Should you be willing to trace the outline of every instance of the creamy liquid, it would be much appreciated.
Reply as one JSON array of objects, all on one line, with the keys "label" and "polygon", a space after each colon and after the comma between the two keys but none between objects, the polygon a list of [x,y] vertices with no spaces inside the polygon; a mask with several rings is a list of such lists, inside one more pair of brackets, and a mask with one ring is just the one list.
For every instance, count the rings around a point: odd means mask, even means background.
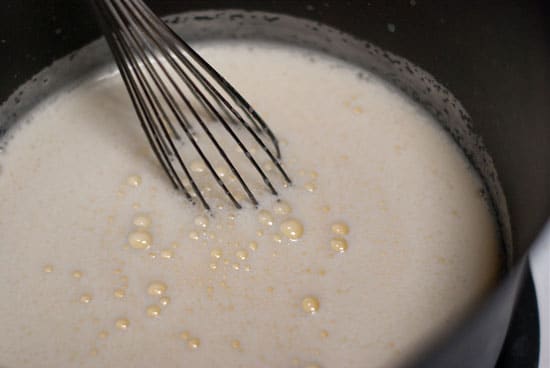
[{"label": "creamy liquid", "polygon": [[500,268],[496,225],[480,193],[482,185],[456,146],[428,114],[397,91],[363,70],[364,78],[358,78],[359,69],[322,55],[278,45],[262,44],[197,44],[199,51],[258,109],[282,143],[283,161],[295,184],[281,191],[281,204],[266,194],[259,209],[233,210],[229,203],[210,218],[173,190],[148,147],[119,76],[98,77],[50,100],[31,113],[0,158],[0,261],[0,366],[7,367],[389,367],[405,359],[434,333],[450,327],[495,283]]}]

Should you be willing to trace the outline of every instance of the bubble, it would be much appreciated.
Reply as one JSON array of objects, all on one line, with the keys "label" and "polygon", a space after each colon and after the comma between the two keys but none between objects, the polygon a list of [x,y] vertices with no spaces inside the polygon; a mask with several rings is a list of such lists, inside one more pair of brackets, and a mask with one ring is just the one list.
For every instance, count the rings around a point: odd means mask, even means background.
[{"label": "bubble", "polygon": [[155,281],[150,283],[147,289],[148,294],[154,296],[160,296],[165,293],[167,289],[167,285],[163,282],[159,281]]},{"label": "bubble", "polygon": [[128,177],[126,181],[128,185],[129,185],[133,187],[137,187],[141,185],[142,181],[142,180],[141,176],[137,175],[132,175]]},{"label": "bubble", "polygon": [[344,223],[336,223],[331,226],[331,230],[336,234],[341,235],[347,235],[349,232],[349,227]]},{"label": "bubble", "polygon": [[273,217],[271,213],[269,211],[265,210],[261,210],[258,214],[258,221],[262,224],[268,226],[272,226],[273,224]]},{"label": "bubble", "polygon": [[311,182],[304,184],[304,188],[309,192],[313,192],[317,190],[317,186],[316,183],[312,182]]},{"label": "bubble", "polygon": [[47,265],[43,267],[43,272],[48,273],[49,273],[53,272],[53,268],[54,269],[52,265]]},{"label": "bubble", "polygon": [[139,230],[131,233],[128,238],[129,245],[136,249],[145,249],[150,247],[153,241],[152,237],[150,233],[146,231]]},{"label": "bubble", "polygon": [[81,303],[86,304],[90,303],[92,300],[92,298],[90,294],[83,294],[82,296],[81,294],[80,301]]},{"label": "bubble", "polygon": [[125,290],[121,288],[117,288],[119,289],[115,289],[113,293],[116,298],[124,298],[126,294]]},{"label": "bubble", "polygon": [[248,257],[248,252],[245,250],[240,250],[235,253],[236,257],[241,260],[246,260]]},{"label": "bubble", "polygon": [[163,307],[165,307],[170,303],[171,299],[167,296],[162,296],[164,297],[159,298],[159,304]]},{"label": "bubble", "polygon": [[345,252],[348,248],[348,244],[346,240],[342,238],[333,238],[330,243],[331,247],[333,250],[341,253]]},{"label": "bubble", "polygon": [[146,215],[139,215],[135,217],[133,221],[133,224],[138,227],[148,227],[151,225],[152,221],[150,217]]},{"label": "bubble", "polygon": [[318,299],[310,296],[311,297],[307,297],[302,300],[302,309],[306,312],[312,314],[316,313],[319,309],[320,308],[320,304]]},{"label": "bubble", "polygon": [[273,208],[274,213],[277,215],[287,215],[291,213],[292,209],[290,205],[287,202],[283,201],[278,201],[280,202],[276,202]]},{"label": "bubble", "polygon": [[121,329],[119,330],[124,330],[128,329],[130,325],[130,321],[129,320],[125,318],[120,318],[122,319],[118,319],[115,323],[116,328]]},{"label": "bubble", "polygon": [[192,172],[201,173],[205,171],[206,169],[206,167],[203,161],[199,160],[195,160],[191,162],[190,167],[190,168]]},{"label": "bubble", "polygon": [[301,222],[295,219],[286,219],[288,220],[283,221],[280,226],[280,231],[288,238],[293,241],[297,240],[303,236],[303,226]]},{"label": "bubble", "polygon": [[209,221],[207,217],[205,216],[199,216],[194,219],[194,221],[195,225],[202,228],[206,228],[208,225]]},{"label": "bubble", "polygon": [[215,171],[220,178],[221,178],[225,177],[228,173],[228,172],[227,168],[219,166],[221,167],[215,167]]},{"label": "bubble", "polygon": [[192,349],[198,349],[200,347],[200,343],[201,343],[199,338],[190,338],[188,341],[188,346]]},{"label": "bubble", "polygon": [[146,308],[146,312],[147,316],[155,318],[155,317],[159,317],[161,310],[161,308],[157,305],[151,305]]},{"label": "bubble", "polygon": [[174,251],[170,249],[163,249],[165,250],[161,250],[160,255],[163,258],[167,259],[171,259],[174,255]]},{"label": "bubble", "polygon": [[221,249],[213,249],[210,254],[212,258],[219,259],[223,256],[223,253]]}]

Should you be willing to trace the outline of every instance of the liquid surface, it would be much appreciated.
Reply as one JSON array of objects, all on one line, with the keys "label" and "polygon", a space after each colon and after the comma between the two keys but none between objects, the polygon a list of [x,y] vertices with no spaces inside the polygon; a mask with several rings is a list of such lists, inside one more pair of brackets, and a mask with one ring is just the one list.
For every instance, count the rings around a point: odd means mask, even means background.
[{"label": "liquid surface", "polygon": [[[370,74],[328,57],[281,46],[262,44],[198,44],[199,52],[245,96],[270,125],[281,142],[283,161],[295,185],[281,190],[282,203],[266,195],[259,210],[233,210],[229,203],[212,218],[204,214],[173,190],[150,151],[119,76],[96,78],[43,104],[16,133],[0,160],[0,262],[0,367],[365,367],[391,367],[404,359],[436,332],[450,326],[496,282],[500,266],[496,225],[480,194],[482,186],[457,148],[426,112]],[[194,172],[201,173],[201,163],[195,163]]]}]

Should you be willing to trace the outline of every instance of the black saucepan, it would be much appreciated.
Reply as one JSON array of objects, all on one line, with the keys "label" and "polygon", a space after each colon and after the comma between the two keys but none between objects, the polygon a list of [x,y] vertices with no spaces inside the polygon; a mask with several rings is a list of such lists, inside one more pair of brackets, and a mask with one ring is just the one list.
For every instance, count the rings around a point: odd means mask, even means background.
[{"label": "black saucepan", "polygon": [[[550,6],[543,1],[454,2],[417,0],[388,1],[344,0],[301,1],[295,0],[159,0],[148,2],[161,15],[193,11],[185,26],[191,38],[219,35],[270,38],[300,43],[332,53],[373,70],[394,83],[431,111],[461,146],[482,176],[488,189],[486,195],[493,207],[500,224],[507,265],[500,284],[476,312],[432,346],[429,351],[419,352],[418,359],[409,365],[417,367],[492,367],[497,364],[501,367],[535,367],[538,350],[536,311],[532,306],[532,285],[524,282],[527,274],[526,253],[550,214]],[[0,9],[0,103],[9,102],[0,108],[0,138],[17,118],[17,101],[25,97],[12,94],[17,88],[55,60],[73,52],[98,37],[100,33],[88,3],[83,0],[3,0]],[[514,324],[509,325],[515,308]],[[428,73],[415,69],[415,64]],[[39,88],[48,88],[43,82]],[[518,294],[521,302],[517,308]],[[508,331],[507,342],[502,349]]]}]

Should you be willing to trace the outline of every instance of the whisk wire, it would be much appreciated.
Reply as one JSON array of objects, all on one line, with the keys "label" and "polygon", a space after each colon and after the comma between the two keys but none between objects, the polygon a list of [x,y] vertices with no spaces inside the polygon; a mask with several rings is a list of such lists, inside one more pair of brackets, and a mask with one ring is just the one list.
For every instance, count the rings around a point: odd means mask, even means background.
[{"label": "whisk wire", "polygon": [[[157,62],[159,66],[163,71],[194,116],[196,120],[218,151],[226,163],[230,168],[254,205],[259,204],[252,192],[244,181],[232,162],[199,115],[196,110],[192,105],[176,83],[172,79],[154,53],[150,54]],[[214,169],[192,136],[188,137],[201,157],[209,170],[223,190],[227,193],[234,204],[237,208],[241,207]],[[168,58],[169,62],[176,68],[184,80],[185,84],[189,87],[193,94],[207,105],[209,109],[215,111],[201,92],[196,85],[187,74],[170,58]],[[183,115],[177,106],[170,105],[170,107],[177,110],[179,114]],[[176,116],[179,121],[178,113],[173,111]],[[145,63],[150,63],[146,59]],[[184,124],[181,120],[179,124]]]},{"label": "whisk wire", "polygon": [[[135,80],[131,77],[132,73],[129,67],[124,61],[124,57],[121,50],[119,36],[115,33],[105,32],[106,39],[111,46],[113,54],[121,73],[122,78],[127,88],[132,102],[135,107],[138,118],[155,155],[175,188],[181,190],[188,200],[192,201],[191,195],[183,185],[173,166],[167,156],[165,147],[159,135],[154,128],[151,117],[139,92]],[[111,20],[108,15],[99,17],[101,26],[107,29],[113,28],[107,23]],[[101,14],[109,14],[109,12],[101,8],[107,5],[100,2],[92,2],[96,9]]]},{"label": "whisk wire", "polygon": [[[161,79],[148,58],[138,44],[138,40],[132,32],[127,32],[134,41],[129,44],[133,44],[134,51],[140,55],[141,61],[149,73],[153,81],[177,120],[195,149],[219,184],[226,193],[237,208],[240,208],[240,205],[215,171],[207,157],[194,138],[189,129],[189,124],[185,116],[168,91],[166,86],[162,83]],[[181,157],[171,143],[173,149],[176,153],[175,156],[189,178],[194,190],[198,193],[200,199],[202,203],[204,199],[191,175],[183,163]],[[169,79],[173,81],[161,62],[157,59],[153,52],[152,56],[157,62],[157,66],[161,68]],[[182,93],[182,97],[189,108],[195,113],[193,108],[186,97]],[[160,107],[160,105],[154,94],[152,94],[157,106]],[[165,121],[170,121],[161,108]],[[149,47],[145,42],[140,46],[145,47]],[[170,137],[166,131],[165,136]],[[210,207],[203,202],[208,209]],[[164,125],[160,124],[163,129]],[[148,90],[151,93],[150,87]],[[208,130],[206,126],[203,127]]]},{"label": "whisk wire", "polygon": [[[115,39],[123,54],[129,62],[129,67],[124,62],[125,68],[134,79],[130,78],[131,84],[135,87],[134,91],[142,91],[137,93],[139,109],[144,112],[149,126],[163,155],[163,161],[167,162],[170,169],[170,176],[174,176],[177,188],[181,189],[189,195],[187,198],[192,201],[192,197],[177,174],[169,158],[173,152],[180,166],[188,178],[191,178],[190,173],[183,161],[168,133],[160,115],[164,114],[165,120],[168,120],[157,98],[146,81],[141,69],[134,55],[129,48],[128,42],[124,33],[119,30],[123,28],[115,27],[114,30]],[[190,179],[191,186],[204,207],[208,210],[211,209],[199,190],[194,180]],[[124,23],[120,21],[118,13],[110,11],[107,15],[107,19],[118,23],[119,27],[124,27]],[[169,150],[167,145],[170,145],[171,151]],[[159,130],[159,126],[162,131],[163,135]],[[138,84],[140,88],[136,88]],[[145,95],[145,99],[141,96]],[[158,122],[155,125],[154,121]],[[135,83],[136,79],[138,83]]]},{"label": "whisk wire", "polygon": [[[238,209],[242,207],[212,164],[205,151],[200,147],[193,124],[170,90],[169,85],[186,108],[230,170],[253,205],[258,205],[258,201],[248,185],[189,97],[193,97],[212,120],[218,122],[237,145],[272,194],[278,194],[273,184],[249,149],[231,126],[243,127],[272,162],[288,185],[292,182],[280,163],[280,150],[278,142],[268,125],[232,86],[171,29],[163,22],[140,0],[90,0],[99,16],[101,25],[148,141],[156,157],[175,188],[182,191],[189,200],[194,202],[193,197],[197,197],[205,209],[211,209],[185,163],[172,137],[176,140],[183,139],[171,121],[175,119],[194,149],[218,185]],[[187,184],[182,181],[174,164],[174,159],[187,179]],[[270,150],[260,135],[267,137],[272,144],[275,151]],[[167,70],[168,65],[175,74]],[[187,87],[185,93],[181,86]]]},{"label": "whisk wire", "polygon": [[[165,55],[167,59],[181,76],[185,83],[197,98],[206,106],[208,111],[217,119],[236,142],[245,155],[260,174],[262,178],[272,193],[276,195],[278,194],[265,174],[242,141],[230,126],[226,120],[218,110],[216,110],[208,99],[201,91],[185,71],[167,55]],[[223,149],[198,115],[193,111],[197,121],[201,126],[229,167],[254,205],[258,205],[258,202],[231,160],[228,157]],[[174,45],[169,46],[172,51],[179,55],[182,62],[204,86],[218,104],[218,106],[223,108],[228,116],[230,116],[226,106],[222,105],[220,101],[223,97],[215,89],[197,70],[190,61],[185,58]],[[178,93],[183,97],[181,90],[177,88]],[[157,26],[164,25],[164,23],[160,22]],[[251,128],[243,122],[242,123],[249,129]],[[152,27],[151,22],[145,17]],[[159,47],[162,50],[161,44]]]},{"label": "whisk wire", "polygon": [[[246,127],[259,145],[275,164],[287,183],[291,185],[291,180],[282,167],[280,163],[280,149],[277,140],[271,130],[265,122],[237,91],[213,68],[195,51],[169,27],[164,22],[158,22],[157,26],[161,28],[165,32],[175,41],[201,66],[202,66],[213,79],[220,84],[241,110],[248,118],[256,126],[258,130],[263,131],[271,140],[276,152],[274,155],[257,133],[246,123],[242,117],[220,93],[191,65],[188,67],[195,72],[197,77],[205,84],[210,92],[223,103],[224,107],[232,112],[234,117]],[[138,11],[146,11],[150,16],[154,15],[150,9],[145,6],[141,2],[137,4]],[[175,51],[185,63],[186,59],[176,47]],[[267,178],[263,176],[265,182]],[[263,173],[259,167],[258,170]]]}]

